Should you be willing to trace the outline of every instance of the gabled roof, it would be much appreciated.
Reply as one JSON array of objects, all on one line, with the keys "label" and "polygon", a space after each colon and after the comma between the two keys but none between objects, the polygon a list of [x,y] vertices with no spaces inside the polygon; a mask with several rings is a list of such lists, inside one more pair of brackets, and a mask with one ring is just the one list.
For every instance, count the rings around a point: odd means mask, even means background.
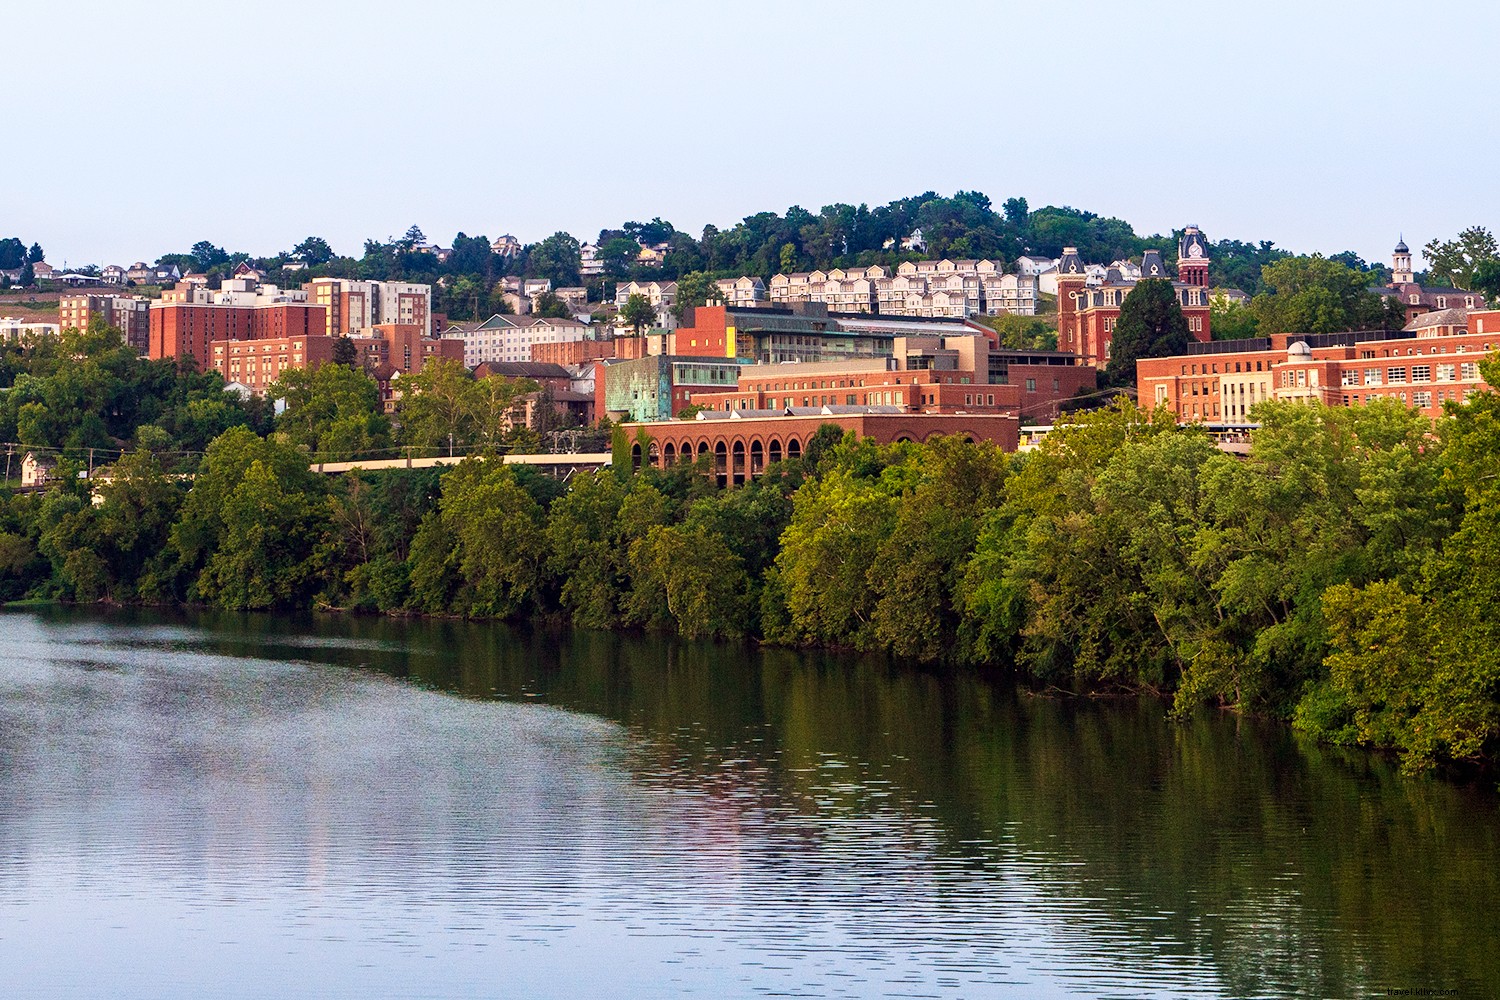
[{"label": "gabled roof", "polygon": [[503,314],[494,314],[488,319],[473,329],[478,330],[511,329],[516,328],[517,324],[508,319]]}]

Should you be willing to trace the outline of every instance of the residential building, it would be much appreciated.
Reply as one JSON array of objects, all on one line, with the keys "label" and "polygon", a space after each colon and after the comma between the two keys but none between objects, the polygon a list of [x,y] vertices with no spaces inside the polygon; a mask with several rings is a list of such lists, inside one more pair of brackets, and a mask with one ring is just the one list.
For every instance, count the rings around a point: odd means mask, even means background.
[{"label": "residential building", "polygon": [[1138,399],[1145,405],[1165,406],[1182,421],[1234,425],[1253,422],[1253,405],[1271,398],[1336,405],[1358,405],[1382,398],[1393,398],[1430,416],[1440,416],[1444,402],[1458,402],[1487,387],[1478,364],[1500,346],[1500,309],[1468,312],[1460,309],[1423,314],[1401,331],[1360,331],[1320,334],[1278,334],[1268,337],[1192,344],[1185,355],[1140,360],[1137,364]]},{"label": "residential building", "polygon": [[378,324],[348,338],[356,348],[358,364],[372,371],[384,366],[402,374],[410,374],[421,369],[431,357],[442,357],[463,363],[463,344],[456,339],[427,337],[419,324]]},{"label": "residential building", "polygon": [[314,368],[331,361],[338,338],[322,335],[315,329],[298,335],[269,337],[254,339],[220,339],[212,342],[209,349],[210,367],[218,372],[227,383],[238,383],[260,396],[285,371],[297,368]]},{"label": "residential building", "polygon": [[716,282],[719,292],[720,303],[737,307],[749,307],[769,302],[769,293],[763,281],[758,277],[743,276],[736,279],[724,279]]},{"label": "residential building", "polygon": [[593,243],[583,243],[580,248],[580,264],[579,269],[580,277],[586,282],[590,279],[602,276],[605,271],[605,263],[598,258],[599,247]]},{"label": "residential building", "polygon": [[56,457],[45,453],[28,451],[23,458],[21,465],[21,488],[26,489],[37,489],[42,487],[49,481],[55,478]]},{"label": "residential building", "polygon": [[355,334],[377,324],[390,323],[421,326],[425,337],[432,334],[431,285],[395,282],[364,281],[336,278],[317,278],[305,285],[303,290],[309,302],[326,308],[327,336]]},{"label": "residential building", "polygon": [[59,302],[59,326],[87,330],[92,319],[97,316],[120,331],[124,342],[142,354],[148,353],[150,324],[149,317],[150,300],[137,296],[98,294],[61,295]]},{"label": "residential building", "polygon": [[615,304],[618,309],[623,309],[632,295],[642,295],[656,311],[655,327],[662,329],[673,329],[678,325],[674,310],[677,298],[677,283],[673,281],[660,282],[656,281],[643,282],[633,281],[618,283],[616,287]]},{"label": "residential building", "polygon": [[1035,277],[1027,274],[1005,274],[995,261],[966,259],[956,260],[905,261],[893,269],[883,265],[773,275],[766,298],[772,305],[789,306],[801,303],[819,303],[836,312],[957,318],[975,314],[995,314],[1006,312],[1033,316],[1036,311],[1038,286]]},{"label": "residential building", "polygon": [[100,277],[105,284],[122,285],[127,281],[126,270],[122,266],[112,264],[104,267],[101,271]]},{"label": "residential building", "polygon": [[154,359],[193,357],[202,370],[213,366],[212,346],[215,342],[327,336],[326,308],[302,300],[300,292],[284,293],[272,286],[262,286],[257,292],[235,289],[210,292],[205,289],[173,290],[149,305],[148,356]]},{"label": "residential building", "polygon": [[63,328],[60,323],[34,320],[28,317],[0,316],[0,340],[21,341],[46,336],[58,336]]},{"label": "residential building", "polygon": [[182,279],[182,273],[176,265],[153,266],[139,261],[131,265],[126,272],[126,278],[128,282],[138,285],[146,284],[151,285],[167,285],[174,284]]},{"label": "residential building", "polygon": [[536,343],[531,346],[531,362],[555,364],[566,366],[579,366],[598,359],[617,357],[617,346],[635,342],[635,338],[596,340],[587,339]]},{"label": "residential building", "polygon": [[1108,362],[1114,329],[1126,297],[1141,279],[1171,280],[1174,293],[1186,317],[1191,339],[1202,342],[1210,341],[1210,294],[1208,283],[1207,244],[1196,227],[1187,227],[1179,245],[1178,280],[1174,280],[1158,249],[1145,251],[1137,275],[1134,269],[1127,273],[1116,267],[1107,268],[1102,281],[1090,286],[1087,268],[1074,247],[1066,247],[1058,269],[1058,325],[1060,350],[1080,355],[1086,362],[1103,368]]},{"label": "residential building", "polygon": [[492,252],[503,257],[512,258],[521,253],[523,247],[520,241],[509,233],[495,239],[491,245]]},{"label": "residential building", "polygon": [[508,315],[496,314],[481,324],[461,331],[447,339],[461,340],[464,365],[471,368],[486,362],[521,362],[534,360],[532,352],[536,345],[583,341],[589,337],[590,328],[571,318],[544,318],[531,315]]}]

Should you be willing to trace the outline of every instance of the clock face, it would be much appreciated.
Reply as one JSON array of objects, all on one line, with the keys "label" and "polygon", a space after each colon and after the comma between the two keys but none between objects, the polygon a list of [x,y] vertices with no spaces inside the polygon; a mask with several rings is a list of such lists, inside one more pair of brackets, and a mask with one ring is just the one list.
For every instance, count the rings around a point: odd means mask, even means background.
[{"label": "clock face", "polygon": [[1200,244],[1195,243],[1190,246],[1188,253],[1190,257],[1197,258],[1201,257],[1203,254],[1203,250]]}]

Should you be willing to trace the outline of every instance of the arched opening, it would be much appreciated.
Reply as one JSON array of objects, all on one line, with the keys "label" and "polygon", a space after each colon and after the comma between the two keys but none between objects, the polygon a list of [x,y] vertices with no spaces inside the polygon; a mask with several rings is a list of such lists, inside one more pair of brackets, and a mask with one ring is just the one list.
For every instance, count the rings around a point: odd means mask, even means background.
[{"label": "arched opening", "polygon": [[742,440],[735,440],[732,447],[732,461],[731,472],[734,485],[743,485],[746,478],[746,456],[745,445]]},{"label": "arched opening", "polygon": [[676,449],[674,444],[669,442],[663,447],[663,457],[664,465],[669,466],[675,463],[676,459]]},{"label": "arched opening", "polygon": [[764,450],[762,444],[758,439],[751,443],[750,450],[750,463],[749,472],[752,477],[758,476],[764,471],[765,463],[765,459]]},{"label": "arched opening", "polygon": [[697,458],[702,459],[710,453],[710,449],[708,443],[705,441],[700,441],[697,450]]},{"label": "arched opening", "polygon": [[726,443],[721,440],[714,445],[714,469],[717,486],[723,487],[727,484],[728,472],[728,457]]},{"label": "arched opening", "polygon": [[787,443],[787,455],[788,459],[793,459],[800,458],[802,453],[800,441],[795,438],[791,438]]},{"label": "arched opening", "polygon": [[776,463],[782,461],[782,447],[779,439],[773,438],[769,444],[769,462]]},{"label": "arched opening", "polygon": [[631,446],[632,471],[638,472],[641,468],[642,454],[641,444],[637,443]]},{"label": "arched opening", "polygon": [[651,466],[658,468],[662,466],[661,457],[661,450],[657,442],[653,440],[650,444],[649,449],[649,459]]}]

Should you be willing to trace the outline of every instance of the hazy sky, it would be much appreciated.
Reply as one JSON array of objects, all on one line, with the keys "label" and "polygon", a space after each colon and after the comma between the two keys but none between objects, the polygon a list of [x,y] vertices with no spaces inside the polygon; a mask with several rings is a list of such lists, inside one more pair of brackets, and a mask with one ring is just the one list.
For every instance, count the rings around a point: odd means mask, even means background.
[{"label": "hazy sky", "polygon": [[206,238],[229,249],[269,255],[312,233],[357,256],[365,238],[398,235],[414,222],[443,244],[459,231],[533,241],[562,228],[585,240],[604,227],[657,215],[696,235],[707,222],[726,227],[753,212],[969,189],[1120,216],[1144,234],[1196,222],[1213,238],[1270,239],[1299,252],[1353,250],[1384,261],[1400,232],[1413,247],[1476,223],[1500,229],[1500,114],[1495,70],[1500,11],[1494,3],[1144,2],[1097,4],[1087,0],[725,3],[460,0],[148,5],[85,2],[13,5],[3,13],[6,76],[13,84],[0,151],[0,233],[43,243],[54,266],[149,260]]}]

